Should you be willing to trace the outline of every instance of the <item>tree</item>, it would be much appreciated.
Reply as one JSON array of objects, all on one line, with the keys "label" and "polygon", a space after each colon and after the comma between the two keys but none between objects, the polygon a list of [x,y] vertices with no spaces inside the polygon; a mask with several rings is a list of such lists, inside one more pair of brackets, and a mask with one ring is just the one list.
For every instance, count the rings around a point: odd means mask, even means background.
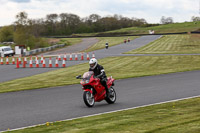
[{"label": "tree", "polygon": [[14,30],[13,26],[6,26],[0,29],[0,42],[13,42],[13,38]]},{"label": "tree", "polygon": [[[46,18],[38,19],[28,19],[28,14],[25,12],[21,12],[16,16],[17,20],[15,23],[15,28],[14,28],[16,32],[20,32],[18,36],[23,34],[21,33],[26,33],[26,34],[25,38],[29,38],[29,35],[33,35],[34,37],[38,37],[43,35],[47,36],[52,35],[69,35],[75,33],[84,33],[99,32],[124,28],[135,26],[147,26],[147,23],[145,19],[132,18],[124,17],[121,15],[116,14],[112,16],[101,17],[100,15],[96,14],[92,14],[87,17],[81,19],[78,15],[69,13],[62,13],[58,15],[56,14],[50,14],[46,15]],[[169,17],[170,18],[163,18],[162,24],[168,23],[172,23],[173,19]]]},{"label": "tree", "polygon": [[17,43],[19,45],[25,45],[27,41],[27,40],[29,37],[29,33],[30,31],[28,27],[28,14],[25,12],[21,12],[17,14],[16,17],[17,21],[15,21],[15,28],[14,39],[15,43]]},{"label": "tree", "polygon": [[72,14],[68,14],[68,19],[67,23],[68,21],[68,25],[73,33],[74,32],[75,32],[76,29],[80,23],[81,23],[80,18],[78,15]]},{"label": "tree", "polygon": [[200,21],[200,17],[198,17],[192,16],[191,20],[194,22],[196,22]]},{"label": "tree", "polygon": [[173,18],[172,17],[168,17],[167,19],[166,17],[166,24],[170,24],[173,23]]},{"label": "tree", "polygon": [[61,13],[59,16],[61,21],[60,22],[60,29],[63,35],[64,34],[70,34],[71,32],[70,30],[69,32],[68,25],[68,13]]},{"label": "tree", "polygon": [[57,21],[58,19],[58,15],[56,14],[48,14],[46,17],[46,21],[47,19],[46,23],[48,28],[48,30],[51,34],[51,35],[55,34],[56,30]]},{"label": "tree", "polygon": [[101,18],[98,22],[100,26],[101,24],[101,29],[102,31],[106,31],[113,30],[117,28],[117,24],[118,22],[116,18],[112,17],[108,16],[110,17],[105,17]]},{"label": "tree", "polygon": [[21,12],[17,14],[16,17],[17,21],[14,23],[19,26],[19,25],[22,26],[29,24],[28,23],[28,14],[25,12]]},{"label": "tree", "polygon": [[122,15],[114,14],[114,18],[118,19],[116,20],[120,20],[124,17]]},{"label": "tree", "polygon": [[29,46],[31,48],[42,47],[46,45],[46,44],[40,37],[35,35],[36,34],[34,30],[33,30],[35,26],[35,21],[28,19],[28,14],[25,12],[20,12],[20,13],[16,15],[16,17],[17,21],[15,23],[14,28],[15,26],[14,38],[14,42],[19,45],[25,45],[26,47]]},{"label": "tree", "polygon": [[81,20],[79,16],[75,14],[63,13],[59,15],[61,21],[60,22],[60,28],[63,32],[61,33],[71,34],[76,32],[79,27],[80,23],[81,25]]},{"label": "tree", "polygon": [[167,18],[163,16],[162,17],[160,21],[161,24],[168,24],[173,23],[173,18],[171,17],[167,17]]},{"label": "tree", "polygon": [[165,24],[165,17],[163,15],[160,21],[161,24]]},{"label": "tree", "polygon": [[100,18],[101,20],[101,16],[97,14],[91,14],[89,17],[89,19],[92,23],[97,22]]},{"label": "tree", "polygon": [[31,34],[32,34],[36,37],[38,37],[42,35],[44,35],[45,31],[45,23],[44,19],[30,19],[29,21],[29,25],[31,32],[30,30]]}]

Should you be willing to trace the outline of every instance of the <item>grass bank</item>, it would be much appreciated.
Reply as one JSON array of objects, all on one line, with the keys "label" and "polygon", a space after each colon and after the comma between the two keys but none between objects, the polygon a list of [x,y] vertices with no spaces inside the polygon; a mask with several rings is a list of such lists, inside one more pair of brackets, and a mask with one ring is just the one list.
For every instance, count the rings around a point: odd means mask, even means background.
[{"label": "grass bank", "polygon": [[[134,77],[154,75],[186,71],[196,70],[200,70],[200,56],[146,56],[138,57],[130,56],[126,56],[124,57],[111,57],[99,60],[99,63],[104,66],[105,69],[108,76],[112,75],[115,79],[133,78]],[[79,80],[75,79],[75,76],[82,74],[87,71],[89,67],[88,63],[83,63],[85,64],[80,64],[78,65],[65,68],[36,75],[29,77],[14,80],[0,83],[0,93],[14,91],[26,90],[33,89],[44,88],[48,87],[61,86],[75,84],[79,83]]]},{"label": "grass bank", "polygon": [[149,30],[154,30],[155,32],[155,34],[173,33],[189,32],[199,30],[200,28],[200,22],[186,22],[182,23],[177,23],[161,25],[157,26],[147,27],[134,27],[124,28],[116,30],[108,31],[107,32],[95,33],[78,34],[74,34],[76,37],[76,35],[81,36],[97,36],[99,35],[104,36],[108,35],[112,36],[113,35],[136,35],[145,34],[149,34]]},{"label": "grass bank", "polygon": [[109,43],[109,47],[116,45],[117,45],[124,42],[124,39],[126,39],[130,38],[132,40],[138,37],[132,37],[134,36],[130,37],[124,36],[126,37],[97,37],[99,40],[99,42],[98,42],[83,52],[88,52],[96,50],[105,48],[105,43],[108,42]]},{"label": "grass bank", "polygon": [[153,42],[138,49],[127,52],[125,53],[128,54],[189,54],[200,53],[200,34],[193,34],[189,35],[168,35],[164,36],[157,40]]},{"label": "grass bank", "polygon": [[150,106],[113,113],[105,114],[97,116],[90,117],[73,120],[62,122],[48,123],[48,122],[44,125],[11,132],[12,133],[94,133],[92,132],[99,133],[104,133],[102,132],[111,133],[123,133],[127,132],[142,133],[199,133],[200,131],[200,105],[199,107],[200,102],[200,98],[189,99],[180,101],[167,103],[163,104]]},{"label": "grass bank", "polygon": [[80,38],[63,38],[59,39],[59,42],[57,43],[61,44],[66,43],[67,45],[67,46],[76,44],[81,42],[83,40]]},{"label": "grass bank", "polygon": [[154,30],[156,34],[165,33],[174,33],[185,32],[189,32],[193,31],[198,30],[200,26],[200,22],[186,22],[184,23],[180,23],[168,24],[156,26],[150,27],[135,27],[125,28],[117,30],[106,32],[107,33],[117,33],[117,32],[121,33],[126,32],[130,34],[149,34],[149,30]]}]

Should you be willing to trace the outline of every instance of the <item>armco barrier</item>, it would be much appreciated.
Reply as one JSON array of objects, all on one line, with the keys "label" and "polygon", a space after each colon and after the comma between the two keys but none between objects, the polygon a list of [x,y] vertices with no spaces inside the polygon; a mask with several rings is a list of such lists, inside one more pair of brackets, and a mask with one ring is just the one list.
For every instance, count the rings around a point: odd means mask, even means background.
[{"label": "armco barrier", "polygon": [[56,44],[58,45],[49,46],[51,47],[41,48],[35,49],[30,51],[26,51],[24,54],[24,56],[28,56],[36,54],[42,52],[44,52],[52,50],[56,48],[60,48],[65,46],[67,44]]}]

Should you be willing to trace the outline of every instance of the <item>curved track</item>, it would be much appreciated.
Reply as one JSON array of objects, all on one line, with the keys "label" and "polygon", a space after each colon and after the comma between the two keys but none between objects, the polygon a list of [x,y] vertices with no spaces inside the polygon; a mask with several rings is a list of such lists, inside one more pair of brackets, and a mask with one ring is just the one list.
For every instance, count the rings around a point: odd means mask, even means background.
[{"label": "curved track", "polygon": [[[132,49],[135,49],[145,45],[159,38],[161,36],[157,35],[151,36],[144,36],[131,41],[130,43],[125,44],[121,44],[111,47],[107,50],[105,49],[94,51],[97,59],[112,56],[120,55],[120,53],[128,51]],[[21,78],[38,74],[46,72],[57,69],[59,68],[34,68],[28,69],[30,68],[22,69],[24,68],[16,69],[15,70],[16,66],[14,65],[0,65],[0,82],[8,81],[11,80]],[[70,66],[86,62],[88,61],[67,61],[66,65],[69,66]],[[62,62],[59,62],[61,67]],[[55,62],[55,59],[53,59],[53,62]],[[47,62],[46,60],[46,65],[48,65]],[[92,53],[91,51],[90,56]],[[95,41],[94,39],[93,43]]]},{"label": "curved track", "polygon": [[[0,94],[0,131],[7,130],[8,128],[13,129],[28,126],[40,124],[47,122],[57,121],[67,119],[89,115],[111,111],[156,103],[172,100],[200,95],[200,85],[199,81],[200,75],[200,71],[190,71],[192,72],[176,73],[163,75],[143,77],[137,78],[133,78],[121,80],[116,81],[116,86],[115,87],[117,95],[117,100],[115,104],[109,105],[105,102],[96,103],[95,108],[89,108],[85,106],[82,98],[82,94],[81,85],[74,85],[33,90],[17,92],[6,93]],[[95,51],[96,57],[101,58],[114,55],[119,55],[119,53],[125,52],[130,50],[136,48],[140,47],[158,38],[160,36],[149,36],[139,38],[133,41],[128,45],[123,44],[112,47],[107,50],[106,49]],[[34,70],[41,70],[39,69],[33,69],[33,73],[29,74],[31,75],[35,74]],[[74,64],[81,63],[79,62],[75,62]],[[27,75],[22,75],[22,77]]]}]

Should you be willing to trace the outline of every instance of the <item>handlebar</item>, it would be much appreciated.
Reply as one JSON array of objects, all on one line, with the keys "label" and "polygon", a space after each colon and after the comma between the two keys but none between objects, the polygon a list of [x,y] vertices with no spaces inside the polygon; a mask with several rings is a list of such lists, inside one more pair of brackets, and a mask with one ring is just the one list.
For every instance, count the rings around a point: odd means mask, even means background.
[{"label": "handlebar", "polygon": [[76,75],[76,79],[82,79],[81,76],[82,75],[78,75],[77,77]]}]

